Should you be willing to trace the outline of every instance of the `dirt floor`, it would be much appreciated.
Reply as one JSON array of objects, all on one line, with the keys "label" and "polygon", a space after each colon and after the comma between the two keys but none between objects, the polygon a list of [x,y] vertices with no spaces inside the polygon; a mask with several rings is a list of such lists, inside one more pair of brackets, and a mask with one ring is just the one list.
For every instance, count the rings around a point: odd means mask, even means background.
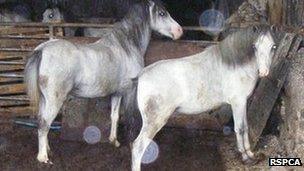
[{"label": "dirt floor", "polygon": [[[37,151],[37,130],[18,126],[13,126],[11,130],[5,132],[0,134],[0,171],[13,170],[104,170],[130,170],[130,153],[129,146],[125,145],[118,149],[107,143],[93,145],[89,145],[85,143],[77,142],[69,142],[61,140],[59,137],[60,132],[51,132],[49,135],[50,145],[52,153],[50,158],[55,165],[47,166],[43,164],[39,164],[35,159]],[[265,137],[260,146],[261,151],[266,154],[266,159],[255,166],[249,167],[243,166],[239,160],[239,156],[236,151],[234,135],[225,136],[221,133],[217,133],[208,131],[180,129],[165,128],[156,136],[155,141],[159,145],[160,151],[158,159],[152,164],[142,166],[142,170],[164,170],[168,171],[172,170],[177,171],[188,170],[210,170],[214,171],[219,170],[269,170],[267,157],[270,156],[284,155],[282,149],[278,148],[278,143],[275,137],[271,136]]]}]

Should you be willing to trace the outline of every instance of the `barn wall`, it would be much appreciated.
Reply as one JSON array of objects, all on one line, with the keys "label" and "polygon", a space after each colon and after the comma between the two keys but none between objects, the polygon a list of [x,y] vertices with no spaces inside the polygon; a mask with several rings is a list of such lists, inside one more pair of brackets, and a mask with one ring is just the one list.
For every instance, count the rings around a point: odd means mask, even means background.
[{"label": "barn wall", "polygon": [[[130,6],[138,0],[76,0],[48,0],[43,1],[39,0],[3,0],[3,2],[18,3],[25,3],[30,6],[34,7],[35,13],[40,17],[45,8],[50,4],[59,6],[69,15],[77,18],[82,17],[98,16],[103,17],[108,17],[121,18],[126,12]],[[184,25],[199,25],[199,17],[204,10],[212,8],[214,4],[216,8],[222,8],[219,10],[227,10],[229,14],[233,13],[244,0],[194,0],[190,1],[162,0],[174,18],[175,18]]]},{"label": "barn wall", "polygon": [[70,15],[66,18],[70,18],[77,17],[75,18],[84,17],[96,16],[109,17],[119,18],[121,17],[125,14],[131,4],[132,4],[137,0],[76,0],[78,1],[70,0],[51,0],[47,1],[47,0],[43,1],[39,0],[12,0],[4,2],[3,0],[2,4],[3,3],[17,4],[24,3],[32,7],[36,15],[37,15],[36,18],[41,18],[41,15],[45,9],[49,6],[58,6],[68,15]]},{"label": "barn wall", "polygon": [[304,26],[304,0],[283,0],[283,20],[284,24],[289,25],[287,26],[299,27]]}]

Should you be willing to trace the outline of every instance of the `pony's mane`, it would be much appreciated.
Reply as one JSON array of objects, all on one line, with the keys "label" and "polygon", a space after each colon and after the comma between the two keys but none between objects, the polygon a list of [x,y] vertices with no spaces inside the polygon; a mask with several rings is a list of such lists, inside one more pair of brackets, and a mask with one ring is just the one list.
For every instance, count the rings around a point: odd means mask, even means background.
[{"label": "pony's mane", "polygon": [[270,26],[266,25],[260,25],[256,26],[251,26],[240,30],[233,33],[228,36],[218,44],[220,50],[222,61],[226,64],[230,66],[235,66],[245,64],[249,62],[254,58],[255,58],[254,52],[254,48],[253,46],[256,40],[262,35],[267,33],[267,31],[271,31]]},{"label": "pony's mane", "polygon": [[[129,55],[134,47],[138,49],[143,50],[145,51],[146,47],[147,44],[150,39],[150,35],[152,30],[150,26],[150,8],[151,2],[155,2],[155,7],[153,8],[163,8],[165,9],[160,2],[156,1],[146,0],[142,0],[138,1],[129,8],[128,12],[123,19],[119,22],[115,24],[111,35],[114,36],[117,41]],[[109,37],[109,41],[113,40]],[[133,47],[129,46],[131,45],[135,45]]]},{"label": "pony's mane", "polygon": [[133,22],[136,21],[136,23],[149,22],[149,4],[143,1],[142,2],[136,3],[130,7],[126,15],[122,20],[123,21],[127,21],[129,20]]},{"label": "pony's mane", "polygon": [[139,22],[149,22],[149,18],[148,18],[150,14],[149,15],[149,10],[150,2],[154,2],[157,7],[165,9],[164,5],[161,1],[157,0],[136,0],[134,4],[130,6],[127,13],[123,19],[124,20],[132,20],[136,19],[138,23]]}]

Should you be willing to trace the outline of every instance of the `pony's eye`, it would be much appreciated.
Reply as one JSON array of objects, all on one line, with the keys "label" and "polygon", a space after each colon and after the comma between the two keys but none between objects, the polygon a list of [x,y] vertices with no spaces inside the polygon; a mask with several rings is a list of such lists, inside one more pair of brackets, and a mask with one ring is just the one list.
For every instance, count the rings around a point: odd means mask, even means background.
[{"label": "pony's eye", "polygon": [[277,47],[278,46],[274,45],[272,47],[273,50],[277,49]]},{"label": "pony's eye", "polygon": [[166,13],[164,11],[160,11],[159,14],[159,15],[163,17],[163,15],[164,17]]},{"label": "pony's eye", "polygon": [[53,18],[54,16],[55,15],[51,14],[50,13],[49,18]]},{"label": "pony's eye", "polygon": [[257,49],[255,45],[252,46],[255,51]]}]

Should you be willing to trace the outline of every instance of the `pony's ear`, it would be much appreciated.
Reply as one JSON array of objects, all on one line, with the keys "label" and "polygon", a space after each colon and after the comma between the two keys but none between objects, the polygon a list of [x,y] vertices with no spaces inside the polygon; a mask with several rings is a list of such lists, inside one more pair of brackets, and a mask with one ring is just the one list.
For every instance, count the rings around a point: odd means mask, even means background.
[{"label": "pony's ear", "polygon": [[252,30],[253,28],[253,32],[258,32],[259,29],[258,26],[254,25],[256,26],[253,26]]},{"label": "pony's ear", "polygon": [[155,4],[156,3],[151,0],[147,0],[149,6],[153,7]]},{"label": "pony's ear", "polygon": [[273,25],[275,24],[271,25],[270,30],[273,31],[275,30],[275,25]]}]

